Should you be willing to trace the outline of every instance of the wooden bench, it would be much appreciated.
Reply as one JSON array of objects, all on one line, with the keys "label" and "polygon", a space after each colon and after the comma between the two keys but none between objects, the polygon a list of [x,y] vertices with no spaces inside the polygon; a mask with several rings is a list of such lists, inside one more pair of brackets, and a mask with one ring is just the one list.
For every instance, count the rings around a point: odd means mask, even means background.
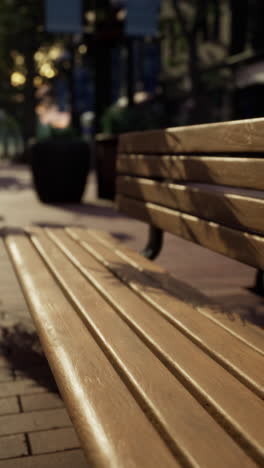
[{"label": "wooden bench", "polygon": [[[79,436],[90,466],[97,467],[242,467],[264,466],[264,331],[259,327],[234,319],[230,320],[193,288],[181,283],[155,263],[123,245],[106,233],[70,227],[65,229],[31,228],[24,231],[5,233],[5,242],[28,303],[46,355]],[[120,139],[118,160],[117,203],[120,210],[151,225],[151,235],[145,254],[152,258],[161,247],[162,231],[167,231],[253,266],[261,272],[264,268],[264,158],[264,119],[198,126],[122,135]]]}]

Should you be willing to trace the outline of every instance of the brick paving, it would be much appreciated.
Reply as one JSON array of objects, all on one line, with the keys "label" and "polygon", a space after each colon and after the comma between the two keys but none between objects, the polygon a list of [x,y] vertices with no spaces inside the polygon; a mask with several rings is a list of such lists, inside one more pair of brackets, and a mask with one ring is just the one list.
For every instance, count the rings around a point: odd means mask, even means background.
[{"label": "brick paving", "polygon": [[32,379],[26,379],[16,375],[15,370],[10,363],[9,357],[1,356],[0,365],[0,374],[1,378],[0,387],[0,468],[13,467],[35,468],[53,466],[64,468],[71,467],[74,463],[77,468],[87,467],[76,434],[64,405],[58,394],[48,392],[46,387],[40,385]]},{"label": "brick paving", "polygon": [[24,457],[12,458],[0,461],[0,468],[74,468],[87,468],[87,464],[85,461],[84,456],[81,450],[77,449],[78,450],[62,451],[50,454],[44,454],[35,456],[29,455]]},{"label": "brick paving", "polygon": [[[80,468],[87,466],[77,438],[66,410],[58,392],[45,358],[40,347],[26,304],[0,240],[0,324],[2,351],[0,358],[0,468],[42,468],[47,467],[66,468],[74,466]],[[147,229],[144,224],[127,218],[115,212],[110,202],[104,202],[96,200],[96,183],[94,173],[89,178],[83,205],[52,206],[41,204],[32,189],[29,170],[24,166],[0,164],[0,227],[5,226],[17,227],[31,224],[44,226],[82,225],[111,232],[132,247],[141,250],[146,240]],[[168,269],[180,280],[188,283],[220,301],[224,306],[227,314],[235,311],[245,320],[263,324],[264,310],[264,301],[249,292],[247,288],[253,283],[254,269],[182,240],[176,239],[168,234],[164,248],[157,262]]]}]

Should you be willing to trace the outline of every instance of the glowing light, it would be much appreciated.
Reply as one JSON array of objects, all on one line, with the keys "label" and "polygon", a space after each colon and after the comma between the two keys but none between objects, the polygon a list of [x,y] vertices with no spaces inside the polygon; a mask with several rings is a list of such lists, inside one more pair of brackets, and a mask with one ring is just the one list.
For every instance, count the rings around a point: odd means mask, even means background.
[{"label": "glowing light", "polygon": [[87,11],[85,15],[86,20],[91,23],[95,23],[96,19],[96,15],[95,11]]},{"label": "glowing light", "polygon": [[34,55],[34,59],[38,62],[42,61],[45,55],[44,52],[43,52],[39,50],[40,51],[37,51]]},{"label": "glowing light", "polygon": [[61,55],[62,51],[60,47],[59,46],[55,46],[51,48],[48,54],[50,58],[50,59],[54,60],[59,59],[57,58]]},{"label": "glowing light", "polygon": [[40,68],[40,75],[45,77],[49,79],[51,79],[56,76],[57,72],[52,67],[49,63],[44,63]]},{"label": "glowing light", "polygon": [[118,21],[122,21],[126,18],[127,14],[126,10],[124,9],[122,9],[118,11],[116,15],[116,17]]},{"label": "glowing light", "polygon": [[85,44],[81,44],[80,46],[79,44],[78,50],[80,54],[85,54],[87,51],[87,46]]},{"label": "glowing light", "polygon": [[15,87],[24,85],[26,81],[26,76],[19,72],[15,72],[13,73],[12,74],[10,80],[11,81],[11,85]]}]

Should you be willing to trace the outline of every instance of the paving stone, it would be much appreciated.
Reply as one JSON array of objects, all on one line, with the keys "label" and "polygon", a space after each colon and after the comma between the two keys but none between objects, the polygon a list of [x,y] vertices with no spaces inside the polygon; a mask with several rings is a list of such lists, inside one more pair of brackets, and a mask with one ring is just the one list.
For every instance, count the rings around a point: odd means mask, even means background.
[{"label": "paving stone", "polygon": [[[0,260],[1,264],[0,275],[0,311],[1,309],[0,318],[0,325],[9,327],[20,321],[28,321],[29,317],[29,311],[24,298],[13,268],[6,250],[4,247],[3,239],[0,239]],[[2,194],[1,192],[0,199]]]},{"label": "paving stone", "polygon": [[14,371],[14,375],[16,380],[23,380],[28,379],[28,375],[34,375],[35,373],[35,368],[29,367],[25,370],[27,371],[17,370],[15,369]]},{"label": "paving stone", "polygon": [[16,370],[15,368],[14,373],[14,375],[16,379],[25,379],[27,378],[26,373],[20,370]]},{"label": "paving stone", "polygon": [[33,379],[37,380],[38,378],[42,378],[46,383],[52,385],[56,386],[55,385],[51,370],[45,357],[43,355],[43,357],[39,359],[37,365],[32,366],[31,364],[25,366],[27,367],[23,370],[18,369],[14,369],[14,376],[16,380],[22,380]]},{"label": "paving stone", "polygon": [[63,427],[71,426],[71,422],[67,412],[65,409],[56,409],[52,410],[43,411],[37,411],[26,413],[21,413],[13,415],[4,416],[0,416],[0,436],[3,435],[16,434],[24,432],[29,432],[42,430],[53,429]]},{"label": "paving stone", "polygon": [[74,468],[87,468],[88,465],[85,459],[82,451],[79,449],[71,451],[60,452],[53,454],[33,456],[26,457],[6,460],[0,461],[0,468]]},{"label": "paving stone", "polygon": [[9,363],[8,359],[3,356],[0,356],[0,368],[5,367],[10,367],[10,363]]},{"label": "paving stone", "polygon": [[61,451],[69,449],[79,448],[80,444],[75,431],[73,428],[64,428],[55,430],[47,431],[42,431],[29,434],[29,440],[31,448],[32,454],[43,454],[45,453]]},{"label": "paving stone", "polygon": [[10,396],[28,394],[41,393],[46,391],[46,388],[41,386],[36,383],[36,381],[29,379],[25,379],[23,380],[17,380],[10,382],[4,382],[0,383],[0,398],[2,397],[6,397]]},{"label": "paving stone", "polygon": [[60,408],[64,406],[63,400],[59,397],[59,395],[51,393],[41,393],[43,394],[31,395],[27,395],[21,396],[21,403],[23,411],[28,412],[28,411],[32,411],[44,409],[49,409]]},{"label": "paving stone", "polygon": [[0,398],[0,416],[3,415],[15,413],[18,413],[20,410],[17,397],[12,397],[8,398]]},{"label": "paving stone", "polygon": [[28,450],[24,434],[19,434],[21,435],[13,435],[6,437],[1,437],[0,440],[0,459],[4,459],[8,458],[19,457],[23,456],[28,455]]},{"label": "paving stone", "polygon": [[38,375],[42,372],[40,372],[41,367],[39,365],[38,367],[34,366],[35,367],[28,366],[26,370],[25,371],[21,370],[14,370],[14,376],[16,380],[27,380],[29,375]]},{"label": "paving stone", "polygon": [[14,380],[14,376],[11,368],[7,367],[0,367],[0,382],[11,381],[9,380]]}]

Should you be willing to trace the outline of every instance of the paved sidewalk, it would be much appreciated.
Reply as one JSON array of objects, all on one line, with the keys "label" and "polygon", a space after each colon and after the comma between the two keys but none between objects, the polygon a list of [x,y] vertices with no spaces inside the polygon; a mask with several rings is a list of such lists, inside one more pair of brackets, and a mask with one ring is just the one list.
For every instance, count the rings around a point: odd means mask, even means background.
[{"label": "paved sidewalk", "polygon": [[40,468],[44,467],[69,468],[73,466],[80,468],[87,466],[69,417],[61,399],[56,393],[48,392],[46,386],[42,386],[33,379],[28,378],[11,365],[9,360],[1,356],[0,363],[0,468]]},{"label": "paved sidewalk", "polygon": [[[0,468],[37,468],[48,467],[65,468],[74,466],[80,468],[87,466],[74,431],[42,352],[26,305],[14,274],[4,251],[0,243],[0,324],[2,336],[2,357],[0,357]],[[40,203],[36,197],[31,185],[30,174],[27,167],[17,165],[11,166],[0,164],[0,227],[7,226],[16,227],[30,224],[44,226],[79,225],[109,231],[130,246],[139,250],[143,248],[147,234],[147,228],[143,223],[124,217],[115,211],[112,203],[97,201],[95,175],[91,174],[88,182],[83,205],[48,206]],[[224,306],[224,311],[232,320],[234,312],[238,313],[243,321],[248,321],[264,326],[264,301],[249,292],[246,288],[253,284],[254,276],[254,269],[167,234],[165,246],[157,262],[173,273],[177,279],[188,283],[220,301]]]}]

